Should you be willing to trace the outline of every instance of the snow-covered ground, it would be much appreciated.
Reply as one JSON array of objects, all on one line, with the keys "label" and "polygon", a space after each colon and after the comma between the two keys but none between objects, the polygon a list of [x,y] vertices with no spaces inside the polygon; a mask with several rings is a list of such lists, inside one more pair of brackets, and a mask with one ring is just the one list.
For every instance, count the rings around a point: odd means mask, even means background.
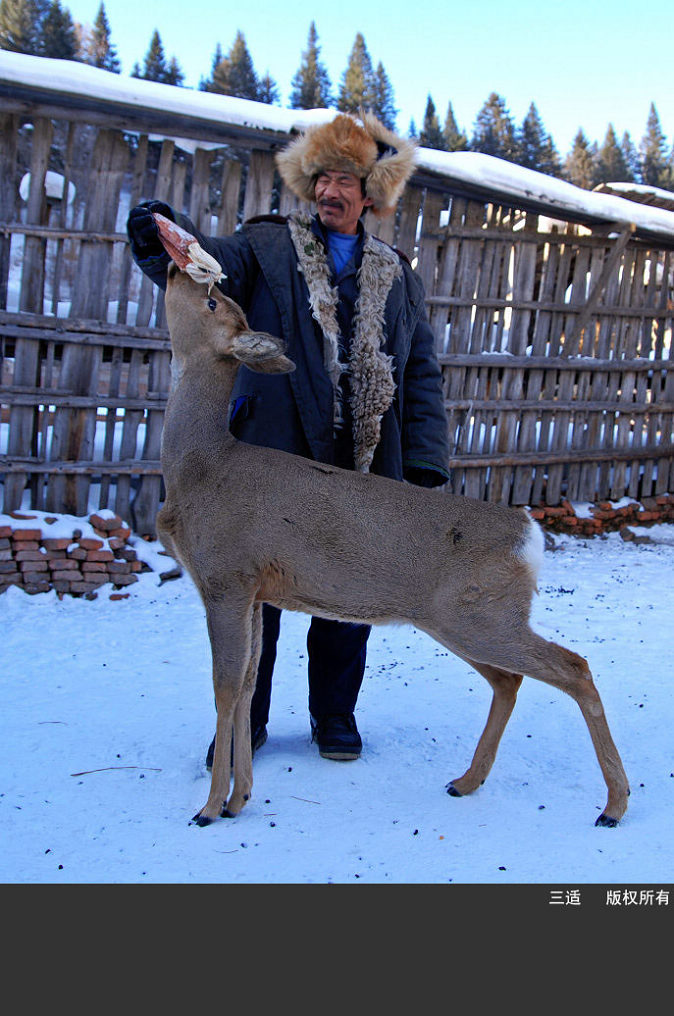
[{"label": "snow-covered ground", "polygon": [[467,767],[486,718],[490,696],[483,678],[411,627],[375,629],[357,715],[365,746],[360,761],[342,764],[321,759],[308,734],[305,616],[284,614],[268,741],[256,756],[254,797],[238,817],[202,829],[189,823],[209,792],[204,760],[214,723],[207,634],[201,604],[188,578],[159,584],[159,572],[168,567],[158,545],[137,540],[135,546],[155,570],[127,589],[129,598],[112,602],[108,586],[92,601],[48,594],[29,596],[12,587],[1,596],[0,671],[3,689],[0,810],[3,832],[0,881],[30,883],[536,883],[576,887],[588,883],[670,885],[673,870],[674,730],[671,581],[674,558],[674,527],[661,525],[647,531],[655,543],[626,543],[616,534],[590,541],[557,537],[557,550],[546,552],[534,614],[535,629],[588,657],[631,783],[630,809],[618,829],[593,827],[605,800],[605,789],[584,722],[574,702],[551,688],[526,679],[490,778],[476,794],[459,800],[445,794],[445,785]]}]

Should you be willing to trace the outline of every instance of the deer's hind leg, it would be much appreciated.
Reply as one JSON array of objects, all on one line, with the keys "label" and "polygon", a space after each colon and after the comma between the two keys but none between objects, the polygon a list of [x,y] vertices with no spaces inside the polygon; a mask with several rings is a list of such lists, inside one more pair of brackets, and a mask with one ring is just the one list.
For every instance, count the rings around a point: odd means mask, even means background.
[{"label": "deer's hind leg", "polygon": [[[252,756],[250,736],[250,702],[254,690],[260,643],[260,607],[249,600],[236,604],[231,597],[205,600],[207,622],[212,654],[214,692],[217,714],[215,746],[209,796],[205,805],[193,818],[199,826],[205,826],[219,816],[231,817],[238,813],[250,797],[252,788]],[[230,797],[231,761],[232,735],[234,735],[234,787]]]},{"label": "deer's hind leg", "polygon": [[478,743],[469,769],[459,778],[451,781],[447,786],[447,792],[453,796],[462,796],[471,793],[485,781],[492,767],[502,735],[514,708],[518,691],[522,681],[522,676],[496,667],[481,663],[462,657],[488,681],[493,691],[493,695],[486,724]]},{"label": "deer's hind leg", "polygon": [[[586,722],[608,792],[607,805],[594,824],[614,827],[626,811],[629,792],[628,781],[618,752],[609,729],[602,703],[587,662],[576,653],[542,638],[527,627],[500,632],[500,638],[491,640],[489,672],[493,679],[494,673],[506,672],[519,681],[518,674],[523,674],[551,685],[568,694],[576,701]],[[490,757],[490,745],[497,745],[508,718],[507,706],[508,696],[512,699],[511,713],[516,691],[506,691],[507,683],[503,682],[499,701],[495,697],[485,730],[476,751],[476,758],[465,776],[452,784],[459,793],[466,792],[461,786],[473,786],[474,780],[481,766],[488,765]],[[483,664],[476,663],[472,653],[457,652],[489,680]]]},{"label": "deer's hind leg", "polygon": [[594,825],[614,827],[626,812],[629,793],[629,786],[622,762],[608,726],[602,702],[586,660],[574,652],[539,637],[532,632],[531,637],[534,643],[529,665],[524,672],[530,676],[551,684],[570,695],[578,704],[587,725],[601,771],[608,790],[607,804]]}]

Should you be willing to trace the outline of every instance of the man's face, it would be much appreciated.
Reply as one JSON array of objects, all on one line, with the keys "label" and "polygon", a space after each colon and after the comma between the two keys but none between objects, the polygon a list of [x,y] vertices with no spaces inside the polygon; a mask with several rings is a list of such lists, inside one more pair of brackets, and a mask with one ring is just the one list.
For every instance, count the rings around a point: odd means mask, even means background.
[{"label": "man's face", "polygon": [[361,179],[353,173],[338,171],[324,171],[318,175],[315,186],[315,194],[318,214],[324,226],[334,231],[345,234],[356,234],[359,218],[364,207],[372,205],[372,199],[362,197]]}]

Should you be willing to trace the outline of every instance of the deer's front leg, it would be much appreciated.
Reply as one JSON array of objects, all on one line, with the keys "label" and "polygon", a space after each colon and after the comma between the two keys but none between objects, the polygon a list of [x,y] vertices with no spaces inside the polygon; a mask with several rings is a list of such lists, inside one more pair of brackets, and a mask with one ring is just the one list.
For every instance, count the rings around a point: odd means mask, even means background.
[{"label": "deer's front leg", "polygon": [[[226,601],[221,600],[206,602],[206,615],[212,655],[214,692],[217,712],[215,747],[209,796],[206,804],[192,819],[200,826],[207,825],[219,816],[234,816],[250,796],[252,786],[252,757],[250,737],[250,701],[254,689],[257,662],[252,660],[254,643],[258,644],[255,656],[259,657],[259,609],[250,603],[234,604],[229,596]],[[235,737],[234,790],[230,799],[231,751],[233,733]],[[254,640],[254,628],[258,633]]]}]

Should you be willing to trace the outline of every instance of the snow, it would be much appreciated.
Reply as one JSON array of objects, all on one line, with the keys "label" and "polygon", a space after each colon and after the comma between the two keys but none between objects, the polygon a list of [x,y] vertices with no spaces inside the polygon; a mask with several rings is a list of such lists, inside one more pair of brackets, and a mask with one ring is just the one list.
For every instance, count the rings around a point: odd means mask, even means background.
[{"label": "snow", "polygon": [[[288,133],[331,120],[335,115],[335,109],[294,110],[238,98],[176,87],[118,75],[80,63],[47,59],[2,51],[0,55],[0,81],[48,89],[66,96],[96,97],[97,101],[121,103],[140,109],[156,109],[182,115],[196,121],[243,126]],[[468,152],[446,153],[419,147],[418,162],[420,167],[443,175],[454,181],[477,185],[525,201],[547,204],[561,217],[566,212],[575,216],[584,216],[622,225],[634,224],[637,228],[669,237],[674,236],[674,212],[607,194],[586,191],[571,184],[481,153]],[[214,147],[212,143],[174,139],[190,151],[197,147]]]},{"label": "snow", "polygon": [[555,551],[546,551],[532,620],[537,631],[587,656],[632,786],[629,811],[617,829],[593,827],[605,800],[605,788],[581,714],[573,701],[548,686],[526,678],[490,777],[475,794],[458,800],[445,794],[446,784],[466,769],[487,716],[489,688],[475,672],[419,631],[405,626],[374,629],[357,714],[364,747],[360,761],[341,763],[321,759],[309,736],[305,642],[308,618],[284,613],[267,743],[255,756],[253,798],[238,817],[201,829],[189,821],[206,800],[209,782],[203,759],[215,725],[204,611],[188,578],[160,583],[159,572],[171,566],[158,544],[136,539],[133,547],[156,570],[141,574],[126,599],[112,602],[108,586],[92,601],[48,594],[30,596],[12,587],[0,597],[3,622],[0,662],[3,684],[1,789],[0,804],[4,834],[0,880],[23,883],[530,883],[578,886],[589,883],[668,885],[674,853],[671,819],[674,791],[671,623],[672,525],[642,529],[654,543],[626,543],[616,534],[590,540],[557,536]]}]

